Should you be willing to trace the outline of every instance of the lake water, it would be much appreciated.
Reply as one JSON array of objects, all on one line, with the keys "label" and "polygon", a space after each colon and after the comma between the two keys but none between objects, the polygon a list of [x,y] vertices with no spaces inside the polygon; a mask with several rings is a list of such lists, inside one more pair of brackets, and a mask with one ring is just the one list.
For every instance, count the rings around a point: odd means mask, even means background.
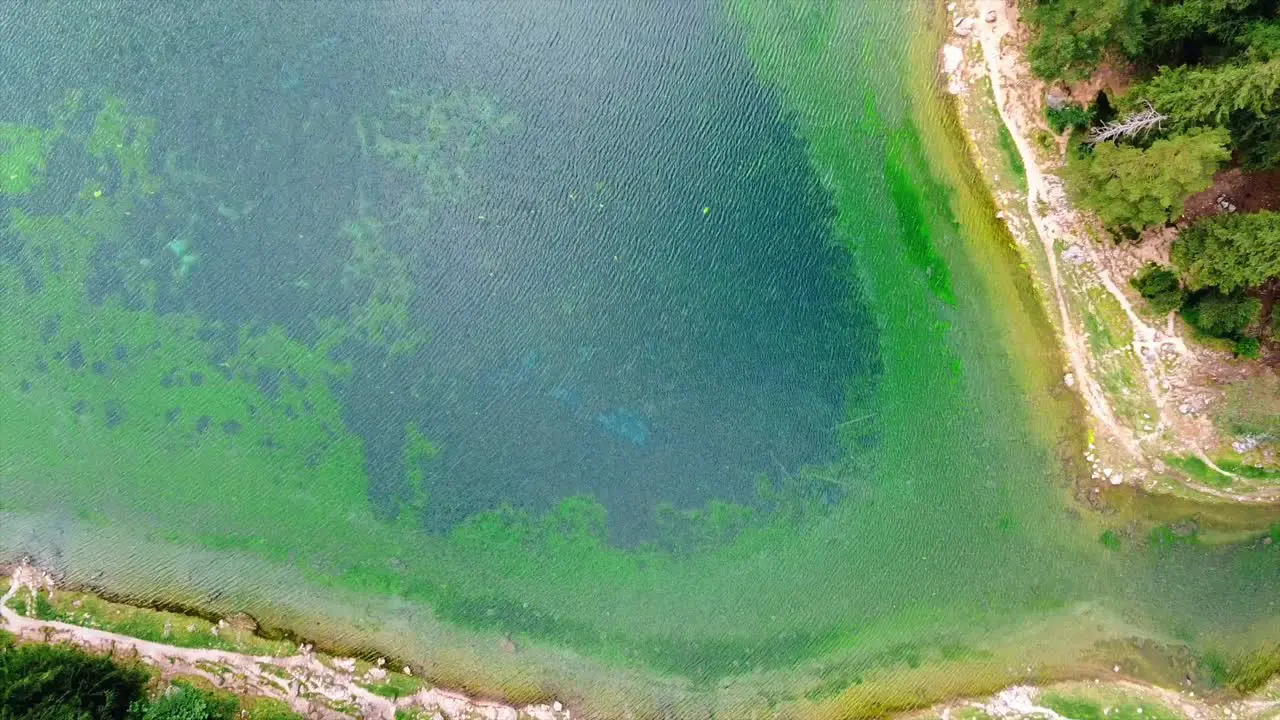
[{"label": "lake water", "polygon": [[1064,457],[1078,457],[1084,433],[1047,326],[931,87],[930,7],[871,2],[742,2],[548,3],[80,3],[34,7],[4,16],[0,189],[9,228],[0,244],[0,550],[37,557],[103,589],[220,612],[236,609],[329,643],[396,653],[445,683],[519,698],[553,693],[600,712],[697,712],[811,705],[828,714],[907,704],[949,692],[1153,653],[1192,667],[1249,652],[1276,637],[1277,551],[1251,541],[1216,547],[1183,536],[1205,513],[1180,507],[1164,513],[1180,534],[1147,534],[1152,524],[1076,505]]}]

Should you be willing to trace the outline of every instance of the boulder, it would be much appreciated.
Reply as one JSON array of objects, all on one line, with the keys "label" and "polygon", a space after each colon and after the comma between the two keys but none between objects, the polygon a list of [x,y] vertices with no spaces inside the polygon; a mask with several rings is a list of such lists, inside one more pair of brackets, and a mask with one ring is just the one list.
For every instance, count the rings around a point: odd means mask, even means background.
[{"label": "boulder", "polygon": [[1068,104],[1069,100],[1069,94],[1063,89],[1059,87],[1052,87],[1047,91],[1046,98],[1046,105],[1053,110],[1060,110]]}]

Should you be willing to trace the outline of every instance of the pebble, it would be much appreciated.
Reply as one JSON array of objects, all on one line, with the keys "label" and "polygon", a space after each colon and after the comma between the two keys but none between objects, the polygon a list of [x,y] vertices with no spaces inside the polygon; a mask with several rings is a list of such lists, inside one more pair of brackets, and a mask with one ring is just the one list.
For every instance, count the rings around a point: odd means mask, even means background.
[{"label": "pebble", "polygon": [[1124,477],[1122,473],[1117,473],[1110,477],[1110,481],[1111,485],[1116,486],[1122,484]]}]

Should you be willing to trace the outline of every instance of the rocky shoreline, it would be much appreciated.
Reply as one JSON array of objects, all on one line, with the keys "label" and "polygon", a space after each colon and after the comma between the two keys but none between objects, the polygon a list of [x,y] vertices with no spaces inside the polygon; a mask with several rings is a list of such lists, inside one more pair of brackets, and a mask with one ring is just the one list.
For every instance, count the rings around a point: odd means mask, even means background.
[{"label": "rocky shoreline", "polygon": [[[294,655],[254,655],[215,649],[184,647],[148,641],[117,633],[54,620],[42,620],[32,616],[38,597],[52,597],[59,589],[52,573],[25,562],[0,570],[0,577],[8,576],[8,589],[0,599],[0,630],[12,634],[21,642],[66,643],[90,652],[140,662],[154,668],[163,678],[196,678],[216,688],[244,696],[256,696],[280,700],[308,718],[359,718],[394,720],[398,714],[440,720],[571,720],[571,712],[558,702],[517,707],[472,698],[440,688],[426,687],[403,697],[390,698],[370,690],[393,673],[383,663],[360,663],[355,659],[328,656],[303,643]],[[27,605],[26,615],[9,606],[15,597]],[[220,622],[210,630],[215,634],[228,624]],[[401,674],[413,674],[406,666]]]},{"label": "rocky shoreline", "polygon": [[[1205,411],[1214,392],[1208,385],[1232,369],[1222,353],[1186,342],[1171,316],[1163,323],[1141,313],[1127,287],[1131,251],[1097,242],[1102,235],[1097,219],[1072,207],[1057,168],[1067,140],[1048,133],[1043,106],[1051,88],[1031,74],[1023,54],[1028,31],[1019,24],[1015,0],[960,0],[947,3],[949,34],[940,52],[940,67],[948,89],[959,105],[958,114],[975,160],[1030,271],[1058,333],[1065,361],[1063,383],[1082,398],[1090,417],[1089,442],[1084,454],[1090,494],[1099,494],[1109,486],[1130,485],[1149,491],[1191,496],[1210,501],[1268,504],[1280,501],[1280,485],[1252,482],[1218,466],[1210,456],[1222,443]],[[1213,486],[1167,466],[1169,456],[1193,458],[1231,481],[1226,487]],[[1022,179],[1001,162],[998,133],[1007,133],[1007,152],[1019,160]],[[1089,326],[1106,322],[1105,333],[1123,340],[1102,349]],[[1128,384],[1118,386],[1117,378],[1128,378]]]}]

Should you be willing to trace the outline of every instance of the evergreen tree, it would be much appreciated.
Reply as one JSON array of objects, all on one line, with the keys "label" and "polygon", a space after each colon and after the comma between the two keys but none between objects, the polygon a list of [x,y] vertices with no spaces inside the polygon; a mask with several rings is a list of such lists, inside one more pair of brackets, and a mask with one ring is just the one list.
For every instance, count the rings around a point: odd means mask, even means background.
[{"label": "evergreen tree", "polygon": [[1260,212],[1253,214],[1226,214],[1204,219],[1183,230],[1172,245],[1171,258],[1192,290],[1214,285],[1225,292],[1259,286],[1271,279],[1280,277],[1280,212]]},{"label": "evergreen tree", "polygon": [[1038,0],[1027,7],[1026,20],[1035,28],[1037,36],[1029,49],[1029,59],[1033,72],[1046,79],[1085,77],[1095,69],[1107,51],[1119,51],[1129,56],[1139,55],[1143,46],[1143,18],[1151,6],[1151,0]]},{"label": "evergreen tree", "polygon": [[1107,143],[1099,144],[1090,155],[1073,157],[1068,163],[1065,174],[1068,189],[1075,201],[1097,213],[1108,226],[1138,231],[1146,227],[1163,224],[1181,216],[1186,198],[1210,186],[1215,171],[1231,157],[1225,147],[1229,137],[1224,129],[1196,130],[1156,142],[1146,149]]},{"label": "evergreen tree", "polygon": [[1165,128],[1177,132],[1195,127],[1216,126],[1229,128],[1235,147],[1241,150],[1248,164],[1258,167],[1270,167],[1280,163],[1280,123],[1275,119],[1280,110],[1280,56],[1269,59],[1207,67],[1162,68],[1154,78],[1130,91],[1125,96],[1126,106],[1133,109],[1148,101],[1166,117]]}]

